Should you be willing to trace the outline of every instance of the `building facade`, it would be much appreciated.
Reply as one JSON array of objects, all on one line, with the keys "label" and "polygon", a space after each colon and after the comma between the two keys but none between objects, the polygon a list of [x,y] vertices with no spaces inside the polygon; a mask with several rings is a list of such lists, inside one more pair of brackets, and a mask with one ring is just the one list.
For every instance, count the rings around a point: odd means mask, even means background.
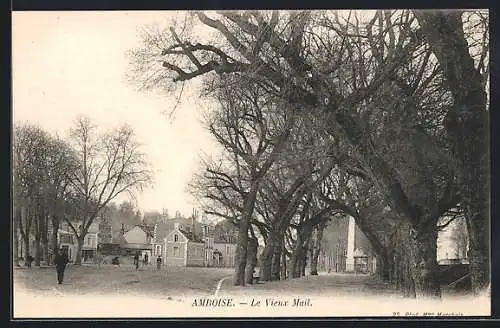
[{"label": "building facade", "polygon": [[235,267],[235,256],[237,244],[233,243],[223,242],[218,242],[220,243],[215,242],[214,247],[213,266],[220,267]]},{"label": "building facade", "polygon": [[133,257],[138,253],[140,257],[147,265],[152,261],[153,251],[153,227],[142,225],[137,225],[132,228],[123,234],[120,240],[120,246],[125,256]]},{"label": "building facade", "polygon": [[199,222],[196,212],[189,218],[185,218],[178,215],[174,218],[168,219],[160,223],[155,225],[153,243],[152,247],[154,256],[161,256],[165,265],[186,266],[203,266],[207,267],[218,266],[234,266],[234,256],[235,244],[218,241],[215,235],[215,228],[214,224]]},{"label": "building facade", "polygon": [[321,251],[318,260],[318,270],[322,271],[339,272],[348,272],[371,273],[375,272],[376,266],[376,257],[368,240],[356,224],[353,217],[348,216],[337,218],[331,221],[324,232]]},{"label": "building facade", "polygon": [[205,266],[205,243],[192,232],[188,232],[180,228],[180,224],[175,222],[174,229],[164,238],[164,250],[163,259],[167,266]]}]

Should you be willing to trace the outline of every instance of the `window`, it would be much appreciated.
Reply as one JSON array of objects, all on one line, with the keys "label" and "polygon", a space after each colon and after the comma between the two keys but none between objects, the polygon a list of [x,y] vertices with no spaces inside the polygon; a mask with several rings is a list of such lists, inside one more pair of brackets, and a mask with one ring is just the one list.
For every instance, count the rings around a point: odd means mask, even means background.
[{"label": "window", "polygon": [[73,242],[73,240],[72,235],[61,235],[60,238],[60,243],[72,244]]},{"label": "window", "polygon": [[94,235],[87,235],[86,238],[85,243],[84,241],[85,246],[92,247],[96,247],[96,239]]},{"label": "window", "polygon": [[156,245],[156,255],[161,255],[161,245]]},{"label": "window", "polygon": [[179,247],[175,246],[173,248],[173,255],[174,257],[178,257],[179,255]]},{"label": "window", "polygon": [[176,233],[174,236],[174,242],[178,242],[178,236]]}]

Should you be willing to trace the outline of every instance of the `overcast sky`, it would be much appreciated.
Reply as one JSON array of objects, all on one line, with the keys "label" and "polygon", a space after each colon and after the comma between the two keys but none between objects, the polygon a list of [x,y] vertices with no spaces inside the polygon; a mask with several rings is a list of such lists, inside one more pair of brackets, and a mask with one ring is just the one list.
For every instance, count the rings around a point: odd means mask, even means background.
[{"label": "overcast sky", "polygon": [[164,22],[169,13],[140,11],[134,12],[115,11],[101,12],[13,12],[13,122],[25,121],[38,124],[48,131],[65,135],[76,117],[80,114],[88,115],[101,127],[115,127],[126,122],[133,127],[155,171],[155,186],[137,196],[138,206],[143,210],[160,210],[165,207],[173,215],[177,209],[185,214],[190,214],[195,203],[185,191],[186,187],[197,167],[201,150],[210,154],[213,144],[208,134],[198,121],[201,117],[200,104],[196,97],[184,94],[183,103],[177,108],[174,121],[168,115],[176,98],[152,93],[140,93],[124,81],[128,63],[125,53],[139,44],[137,28],[145,24]]}]

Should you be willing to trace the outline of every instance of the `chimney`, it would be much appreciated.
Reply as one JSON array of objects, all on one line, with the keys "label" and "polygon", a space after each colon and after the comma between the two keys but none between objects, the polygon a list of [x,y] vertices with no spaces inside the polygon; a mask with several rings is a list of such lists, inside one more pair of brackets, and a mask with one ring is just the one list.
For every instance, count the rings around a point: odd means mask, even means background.
[{"label": "chimney", "polygon": [[192,218],[191,216],[192,220],[191,224],[192,232],[193,236],[195,236],[195,230],[196,232],[195,228],[196,214],[197,214],[195,209],[193,209]]}]

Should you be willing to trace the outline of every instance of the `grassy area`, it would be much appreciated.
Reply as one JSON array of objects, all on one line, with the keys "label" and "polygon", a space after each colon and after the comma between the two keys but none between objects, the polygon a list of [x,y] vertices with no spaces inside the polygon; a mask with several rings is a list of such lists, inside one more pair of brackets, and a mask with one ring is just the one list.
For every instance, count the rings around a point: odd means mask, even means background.
[{"label": "grassy area", "polygon": [[64,283],[57,286],[55,268],[14,269],[14,289],[29,293],[41,293],[51,295],[106,295],[137,295],[144,294],[163,297],[177,297],[189,295],[210,295],[214,293],[218,280],[233,273],[231,269],[211,268],[200,268],[170,267],[159,270],[152,266],[137,270],[132,266],[118,266],[104,265],[99,268],[93,265],[84,265],[80,266],[68,265],[65,274]]},{"label": "grassy area", "polygon": [[225,279],[221,287],[220,295],[247,295],[272,296],[287,295],[291,294],[305,296],[331,296],[382,295],[390,297],[399,297],[399,293],[389,286],[379,282],[373,276],[336,273],[327,274],[325,273],[315,276],[307,276],[296,279],[289,279],[281,281],[260,282],[256,284],[243,287],[239,286],[234,286],[232,278]]},{"label": "grassy area", "polygon": [[[80,317],[218,317],[234,316],[245,317],[258,316],[262,317],[299,316],[356,316],[391,315],[396,311],[401,311],[401,316],[407,316],[406,311],[462,312],[467,315],[485,315],[489,310],[489,298],[480,300],[458,299],[454,302],[434,301],[430,303],[419,300],[403,300],[399,292],[393,288],[378,281],[371,276],[348,274],[323,274],[282,281],[276,281],[241,287],[233,286],[232,269],[172,267],[158,271],[151,267],[138,271],[132,266],[112,267],[78,266],[70,265],[67,270],[64,285],[56,285],[56,273],[54,268],[14,269],[14,316],[19,317],[73,318]],[[233,307],[192,306],[193,300],[214,295],[219,280],[224,279],[217,296],[234,300]],[[268,301],[281,303],[286,305],[268,306]],[[293,305],[297,299],[301,302],[299,306]],[[253,302],[260,302],[258,306]]]}]

